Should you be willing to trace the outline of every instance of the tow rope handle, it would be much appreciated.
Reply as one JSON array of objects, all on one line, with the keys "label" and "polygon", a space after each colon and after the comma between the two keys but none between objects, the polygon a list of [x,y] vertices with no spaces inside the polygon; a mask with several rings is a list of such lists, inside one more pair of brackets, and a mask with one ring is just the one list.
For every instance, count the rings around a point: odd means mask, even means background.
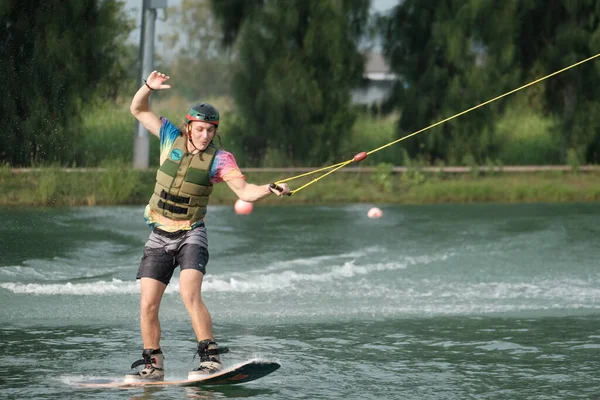
[{"label": "tow rope handle", "polygon": [[[281,192],[283,191],[283,188],[276,184],[276,183],[272,183],[268,186],[273,189],[278,191]],[[293,194],[290,192],[289,192],[285,195],[290,196]]]}]

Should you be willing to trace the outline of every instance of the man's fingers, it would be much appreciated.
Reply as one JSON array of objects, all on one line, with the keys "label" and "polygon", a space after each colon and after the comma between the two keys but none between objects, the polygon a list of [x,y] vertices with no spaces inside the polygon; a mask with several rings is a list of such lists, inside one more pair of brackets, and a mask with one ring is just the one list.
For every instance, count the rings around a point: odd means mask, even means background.
[{"label": "man's fingers", "polygon": [[[282,187],[274,183],[271,183],[269,186],[273,192],[274,191],[278,196],[282,196],[283,195],[284,187]],[[292,194],[288,191],[285,195],[289,196]]]}]

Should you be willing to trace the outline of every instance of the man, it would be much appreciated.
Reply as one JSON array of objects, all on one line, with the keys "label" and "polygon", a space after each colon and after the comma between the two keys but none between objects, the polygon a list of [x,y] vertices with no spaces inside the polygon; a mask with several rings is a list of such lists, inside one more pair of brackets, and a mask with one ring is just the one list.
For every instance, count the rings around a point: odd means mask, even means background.
[{"label": "man", "polygon": [[219,113],[212,105],[199,103],[191,107],[186,116],[186,122],[180,130],[165,118],[160,118],[149,109],[149,99],[152,91],[169,89],[170,85],[164,83],[170,78],[161,72],[153,71],[135,95],[129,110],[145,128],[160,139],[160,166],[154,191],[143,215],[152,231],[145,245],[144,252],[137,275],[141,282],[141,307],[140,322],[143,345],[142,359],[133,363],[132,368],[143,366],[142,370],[132,372],[125,377],[127,381],[164,380],[164,357],[160,346],[161,330],[159,319],[159,308],[162,297],[176,267],[180,266],[180,294],[189,314],[198,343],[197,352],[200,358],[200,366],[189,373],[188,379],[216,372],[222,368],[219,355],[227,351],[214,341],[211,317],[201,297],[201,287],[209,256],[204,219],[213,184],[224,181],[240,199],[249,202],[256,202],[274,193],[279,196],[290,193],[286,183],[273,189],[268,185],[258,185],[247,183],[232,154],[226,151],[217,149],[213,144],[213,139],[218,133]]}]

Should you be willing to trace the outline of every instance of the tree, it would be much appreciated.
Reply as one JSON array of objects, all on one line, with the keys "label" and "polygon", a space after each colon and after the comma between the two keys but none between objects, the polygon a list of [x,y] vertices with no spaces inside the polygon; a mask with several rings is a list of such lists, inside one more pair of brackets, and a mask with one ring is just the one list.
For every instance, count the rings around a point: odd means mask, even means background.
[{"label": "tree", "polygon": [[[383,46],[392,68],[402,79],[396,87],[390,102],[403,110],[397,134],[401,137],[430,125],[496,96],[595,54],[600,46],[600,3],[593,0],[572,1],[518,0],[495,1],[489,0],[447,0],[435,2],[406,0],[399,3],[389,15],[381,17]],[[519,102],[538,114],[559,116],[564,155],[570,147],[588,161],[599,161],[600,125],[600,103],[594,89],[600,82],[600,69],[597,62],[585,64],[534,86],[519,94]],[[412,156],[421,155],[431,161],[461,162],[461,155],[470,153],[480,162],[495,156],[500,139],[494,136],[494,123],[508,101],[503,99],[406,141],[404,145]]]},{"label": "tree", "polygon": [[[169,7],[168,13],[172,30],[161,37],[166,48],[175,50],[175,54],[171,60],[165,60],[171,70],[170,74],[173,78],[173,85],[178,88],[178,92],[182,94],[187,98],[197,100],[199,97],[230,95],[231,91],[231,52],[224,49],[221,44],[222,30],[211,9],[209,0],[183,0],[180,7]],[[177,85],[178,80],[185,81],[185,84]]]},{"label": "tree", "polygon": [[[532,79],[564,68],[597,53],[600,46],[600,3],[594,0],[571,1],[567,0],[549,2],[541,0],[530,0],[525,2],[520,2],[515,17],[517,35],[513,37],[513,44],[517,49],[518,62],[525,76]],[[600,100],[595,89],[600,83],[600,64],[595,61],[583,65],[548,80],[545,86],[543,103],[547,112],[557,115],[561,121],[562,152],[565,159],[568,149],[572,148],[579,154],[581,161],[600,162]]]},{"label": "tree", "polygon": [[245,125],[236,133],[241,136],[249,161],[256,165],[265,163],[265,157],[275,155],[278,164],[301,165],[310,157],[311,162],[323,163],[338,159],[340,143],[346,136],[355,118],[350,102],[350,90],[361,81],[364,60],[358,50],[358,44],[368,17],[369,0],[332,0],[248,1],[234,0],[223,2],[213,0],[213,9],[224,29],[224,44],[235,44],[239,54],[233,80],[233,93],[240,116]]},{"label": "tree", "polygon": [[[380,18],[384,54],[390,61],[391,68],[400,78],[389,101],[403,111],[399,121],[398,136],[402,137],[470,108],[500,93],[499,89],[506,80],[497,80],[501,66],[484,60],[485,50],[482,34],[475,23],[483,11],[477,8],[480,1],[449,0],[434,2],[426,2],[415,0],[406,0],[395,7],[391,13]],[[492,124],[495,106],[487,106],[471,113],[468,117],[452,120],[406,141],[403,145],[412,157],[420,155],[430,162],[441,160],[459,164],[464,156],[472,155],[479,161],[483,160],[495,146],[492,130]],[[494,65],[496,70],[490,71]]]},{"label": "tree", "polygon": [[80,111],[83,106],[100,97],[115,97],[122,78],[127,73],[120,59],[128,53],[124,43],[133,26],[124,16],[122,2],[114,0],[81,0],[74,2],[66,2],[59,0],[5,0],[0,7],[0,75],[3,81],[3,94],[0,98],[0,113],[4,119],[3,139],[0,143],[0,161],[18,166],[44,162],[68,162],[72,154],[73,144],[80,133]]}]

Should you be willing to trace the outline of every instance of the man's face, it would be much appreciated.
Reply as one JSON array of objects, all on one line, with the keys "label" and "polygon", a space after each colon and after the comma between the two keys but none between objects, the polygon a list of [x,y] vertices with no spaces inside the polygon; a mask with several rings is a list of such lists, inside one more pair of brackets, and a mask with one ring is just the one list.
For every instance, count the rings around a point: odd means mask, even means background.
[{"label": "man's face", "polygon": [[214,138],[216,131],[216,126],[212,124],[206,122],[200,121],[191,121],[190,131],[192,139],[194,146],[201,150],[205,150]]}]

